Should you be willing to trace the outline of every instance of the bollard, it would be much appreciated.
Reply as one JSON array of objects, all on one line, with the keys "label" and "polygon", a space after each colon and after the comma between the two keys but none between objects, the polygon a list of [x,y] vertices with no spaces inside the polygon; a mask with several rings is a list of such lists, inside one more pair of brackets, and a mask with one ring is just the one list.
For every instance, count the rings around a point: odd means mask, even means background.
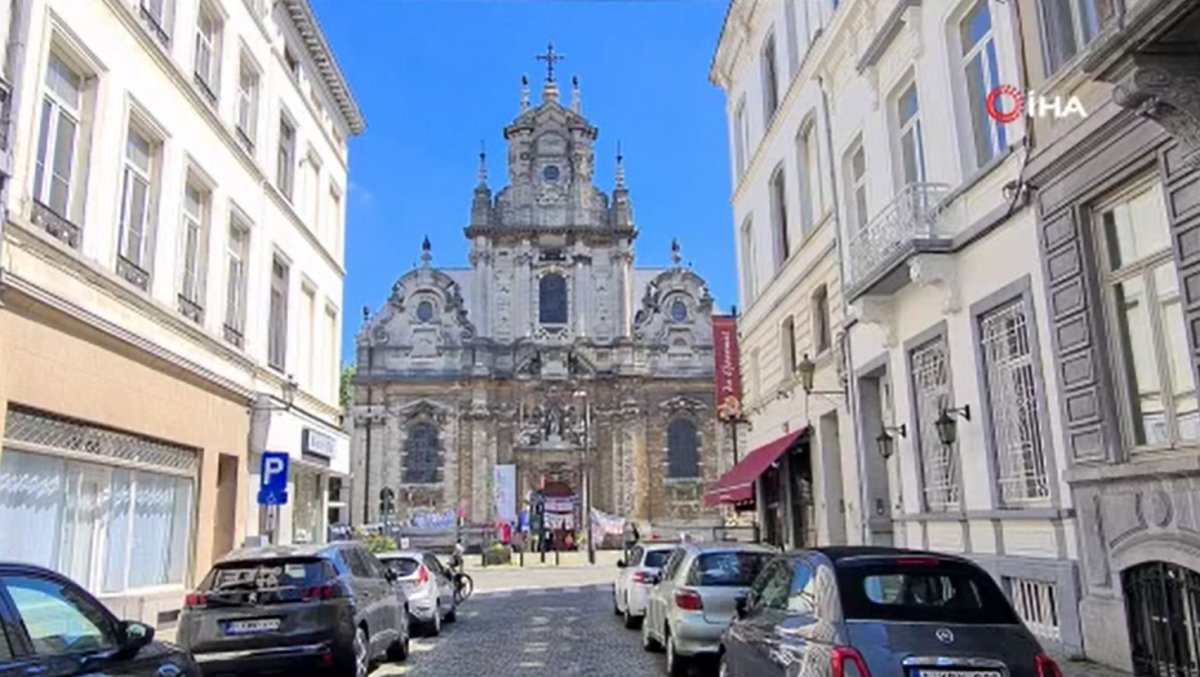
[{"label": "bollard", "polygon": [[560,551],[556,549],[555,552],[555,566],[559,566],[560,564]]},{"label": "bollard", "polygon": [[524,548],[521,548],[519,552],[519,564],[522,569],[525,565],[524,558],[525,551],[524,553]]}]

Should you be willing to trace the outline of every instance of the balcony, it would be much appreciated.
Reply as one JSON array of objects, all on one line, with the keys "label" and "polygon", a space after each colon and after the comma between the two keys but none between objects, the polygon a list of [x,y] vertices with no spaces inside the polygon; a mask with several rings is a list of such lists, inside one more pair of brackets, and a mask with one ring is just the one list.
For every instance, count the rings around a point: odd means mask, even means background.
[{"label": "balcony", "polygon": [[204,307],[184,293],[177,296],[178,304],[178,309],[181,314],[198,324],[203,324],[204,312]]},{"label": "balcony", "polygon": [[244,338],[241,329],[226,322],[223,327],[225,340],[238,348],[242,348],[244,344]]},{"label": "balcony", "polygon": [[950,250],[951,238],[937,226],[949,188],[943,184],[916,183],[905,186],[883,210],[861,230],[850,237],[848,250],[847,295],[849,301],[868,293],[879,294],[893,293],[909,280],[907,271],[900,271],[903,275],[894,275],[902,263],[915,254],[930,252],[946,252]]},{"label": "balcony", "polygon": [[137,264],[129,260],[123,256],[118,256],[116,269],[118,274],[135,286],[143,290],[148,290],[150,273]]},{"label": "balcony", "polygon": [[79,249],[81,231],[80,227],[39,201],[35,201],[33,205],[31,219],[33,223],[41,227],[68,246],[74,249]]}]

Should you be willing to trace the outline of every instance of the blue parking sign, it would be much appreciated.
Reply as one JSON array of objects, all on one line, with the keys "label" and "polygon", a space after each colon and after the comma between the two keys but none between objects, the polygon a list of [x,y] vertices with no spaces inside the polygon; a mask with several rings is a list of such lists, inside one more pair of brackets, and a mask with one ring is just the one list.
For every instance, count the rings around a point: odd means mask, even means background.
[{"label": "blue parking sign", "polygon": [[286,452],[268,452],[262,454],[260,469],[260,485],[256,501],[260,505],[282,505],[288,503],[287,481],[288,475],[289,457]]}]

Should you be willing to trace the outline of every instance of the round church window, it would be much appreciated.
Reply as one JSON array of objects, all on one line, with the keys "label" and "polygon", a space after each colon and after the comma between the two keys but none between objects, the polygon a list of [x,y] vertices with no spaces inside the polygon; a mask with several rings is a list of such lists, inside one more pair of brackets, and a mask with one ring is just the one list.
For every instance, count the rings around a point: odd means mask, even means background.
[{"label": "round church window", "polygon": [[670,310],[671,318],[679,323],[687,319],[688,311],[686,304],[682,300],[676,299],[671,306]]},{"label": "round church window", "polygon": [[546,181],[557,181],[560,175],[560,171],[558,167],[554,165],[548,165],[543,170],[543,176]]},{"label": "round church window", "polygon": [[417,305],[416,312],[417,319],[422,323],[426,323],[432,321],[434,314],[434,309],[433,305],[430,301],[424,300]]}]

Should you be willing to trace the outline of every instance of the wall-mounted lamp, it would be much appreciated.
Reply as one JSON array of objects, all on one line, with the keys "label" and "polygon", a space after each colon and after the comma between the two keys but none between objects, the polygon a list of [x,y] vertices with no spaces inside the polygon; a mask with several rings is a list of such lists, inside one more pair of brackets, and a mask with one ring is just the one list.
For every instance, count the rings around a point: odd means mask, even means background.
[{"label": "wall-mounted lamp", "polygon": [[810,359],[808,354],[804,353],[800,362],[796,365],[796,369],[800,377],[801,385],[807,395],[815,394],[824,395],[846,395],[842,390],[814,390],[814,383],[816,367],[815,363]]},{"label": "wall-mounted lamp", "polygon": [[943,409],[935,424],[940,439],[943,445],[949,446],[955,444],[957,437],[957,423],[956,416],[960,417],[964,420],[971,421],[970,408],[968,404],[960,408],[953,408]]},{"label": "wall-mounted lamp", "polygon": [[906,438],[907,434],[906,424],[894,427],[884,426],[880,434],[876,439],[879,453],[886,463],[894,453],[894,438],[888,433],[894,433],[902,438]]}]

